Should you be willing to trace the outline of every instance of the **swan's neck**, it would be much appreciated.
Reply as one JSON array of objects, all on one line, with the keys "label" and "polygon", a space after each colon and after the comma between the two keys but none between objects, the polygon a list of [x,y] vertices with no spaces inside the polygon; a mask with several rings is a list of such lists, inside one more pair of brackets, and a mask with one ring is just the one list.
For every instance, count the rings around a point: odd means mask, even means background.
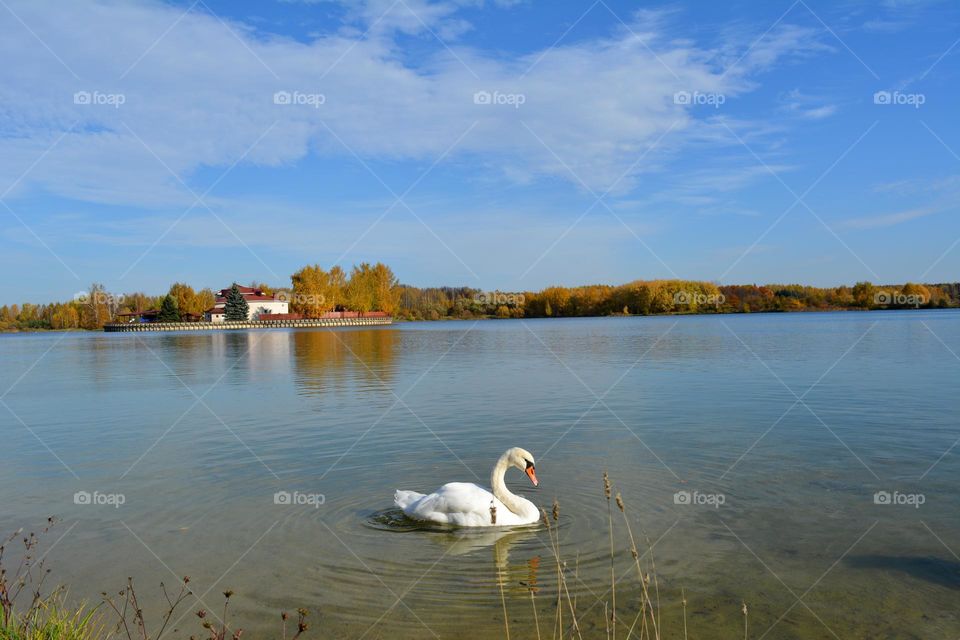
[{"label": "swan's neck", "polygon": [[527,509],[527,501],[509,491],[504,482],[504,476],[509,466],[508,457],[505,453],[498,461],[491,473],[491,487],[493,495],[505,505],[510,511],[519,516],[525,516]]}]

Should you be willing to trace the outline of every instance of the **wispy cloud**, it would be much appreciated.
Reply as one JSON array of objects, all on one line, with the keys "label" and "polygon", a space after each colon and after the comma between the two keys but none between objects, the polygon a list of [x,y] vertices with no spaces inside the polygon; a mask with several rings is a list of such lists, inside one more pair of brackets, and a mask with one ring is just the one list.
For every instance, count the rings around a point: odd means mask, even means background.
[{"label": "wispy cloud", "polygon": [[823,119],[835,114],[838,108],[836,105],[825,105],[819,107],[808,109],[801,112],[802,117],[810,119]]},{"label": "wispy cloud", "polygon": [[796,88],[780,96],[782,111],[801,118],[811,120],[821,120],[836,114],[839,108],[837,104],[833,103],[822,97],[806,94]]},{"label": "wispy cloud", "polygon": [[[712,126],[708,116],[673,100],[677,91],[717,92],[730,99],[753,89],[749,77],[790,55],[806,55],[821,50],[816,31],[784,24],[767,35],[732,72],[722,75],[712,51],[672,39],[669,33],[645,31],[642,41],[627,29],[616,29],[608,36],[515,56],[487,54],[464,46],[437,44],[432,54],[412,63],[400,54],[392,34],[431,27],[454,17],[451,3],[406,2],[391,9],[389,1],[365,3],[357,9],[359,23],[372,26],[387,8],[390,30],[361,37],[334,32],[306,43],[266,33],[201,12],[157,4],[105,5],[83,0],[67,4],[10,0],[11,6],[44,42],[54,43],[55,57],[27,30],[10,26],[0,43],[6,135],[0,138],[0,177],[16,176],[68,122],[81,122],[21,185],[84,201],[145,206],[188,206],[193,199],[165,167],[184,179],[206,167],[228,167],[271,127],[270,134],[250,152],[243,164],[283,167],[313,155],[350,156],[329,133],[332,129],[352,151],[365,158],[434,160],[473,122],[477,125],[449,156],[470,156],[481,166],[517,180],[557,177],[602,190],[630,168],[622,188],[694,139],[702,142]],[[654,154],[631,168],[640,153],[672,126],[672,132]],[[274,104],[276,91],[291,94],[291,104]],[[75,79],[56,58],[69,61],[82,79]],[[90,103],[74,103],[78,91],[91,95]],[[491,104],[475,96],[491,95]]]},{"label": "wispy cloud", "polygon": [[846,229],[873,229],[894,226],[917,219],[944,212],[943,208],[918,208],[903,211],[849,219],[842,221],[839,226]]}]

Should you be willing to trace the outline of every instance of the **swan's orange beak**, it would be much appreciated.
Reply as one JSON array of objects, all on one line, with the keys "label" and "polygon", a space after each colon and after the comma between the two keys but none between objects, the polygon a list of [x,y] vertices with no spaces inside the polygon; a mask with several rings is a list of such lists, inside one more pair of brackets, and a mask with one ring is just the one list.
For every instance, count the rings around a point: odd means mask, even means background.
[{"label": "swan's orange beak", "polygon": [[534,486],[538,486],[538,481],[535,472],[535,467],[531,465],[526,468],[525,471],[526,475],[530,478],[531,481]]}]

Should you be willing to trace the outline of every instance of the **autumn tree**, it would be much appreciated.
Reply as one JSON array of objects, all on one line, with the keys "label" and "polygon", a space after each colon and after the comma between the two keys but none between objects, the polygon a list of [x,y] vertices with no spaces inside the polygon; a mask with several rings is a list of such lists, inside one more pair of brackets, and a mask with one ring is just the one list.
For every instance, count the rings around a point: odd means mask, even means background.
[{"label": "autumn tree", "polygon": [[178,310],[180,314],[193,314],[200,313],[203,309],[197,309],[196,298],[196,294],[193,288],[189,284],[177,282],[173,284],[168,291],[168,295],[174,298],[176,302]]},{"label": "autumn tree", "polygon": [[154,298],[141,292],[128,293],[123,295],[122,304],[122,309],[127,312],[138,312],[147,310],[154,306]]},{"label": "autumn tree", "polygon": [[216,296],[210,288],[204,288],[197,292],[194,297],[194,313],[200,314],[213,307],[216,303]]},{"label": "autumn tree", "polygon": [[398,285],[399,299],[397,315],[413,320],[436,320],[450,315],[453,306],[452,301],[459,294],[450,288],[426,288],[422,289],[406,285]]},{"label": "autumn tree", "polygon": [[645,315],[651,313],[651,295],[650,288],[642,283],[633,283],[632,285],[628,285],[625,304],[633,313]]},{"label": "autumn tree", "polygon": [[353,267],[347,286],[347,305],[350,309],[363,313],[373,310],[376,300],[376,286],[372,266],[368,263],[364,262],[359,265]]},{"label": "autumn tree", "polygon": [[911,283],[907,282],[900,291],[901,297],[898,303],[906,306],[917,307],[927,305],[931,300],[931,294],[929,289],[925,286],[921,284]]},{"label": "autumn tree", "polygon": [[336,310],[338,306],[343,306],[346,300],[347,280],[347,276],[343,269],[338,265],[334,265],[330,270],[328,274],[328,286],[326,294],[326,307],[330,310]]},{"label": "autumn tree", "polygon": [[544,307],[550,311],[547,315],[560,316],[567,315],[567,305],[570,299],[570,289],[562,287],[548,287],[542,291],[540,295],[544,302]]},{"label": "autumn tree", "polygon": [[327,295],[330,288],[330,274],[316,264],[305,266],[291,276],[292,290],[291,310],[295,313],[299,313],[309,318],[317,318],[330,308],[330,304],[327,300]]},{"label": "autumn tree", "polygon": [[373,309],[385,312],[391,315],[395,313],[398,307],[400,294],[398,280],[390,268],[382,263],[378,262],[371,269],[369,275],[373,296]]},{"label": "autumn tree", "polygon": [[852,290],[853,299],[855,304],[860,307],[867,308],[874,306],[875,288],[871,282],[863,281],[855,284]]},{"label": "autumn tree", "polygon": [[75,329],[79,327],[80,319],[80,315],[78,310],[74,304],[64,304],[50,305],[54,307],[50,317],[50,328],[56,330],[71,329]]},{"label": "autumn tree", "polygon": [[112,320],[116,310],[111,303],[115,298],[108,293],[103,285],[98,283],[92,283],[83,300],[82,316],[80,321],[83,328],[90,329],[99,329],[106,323]]}]

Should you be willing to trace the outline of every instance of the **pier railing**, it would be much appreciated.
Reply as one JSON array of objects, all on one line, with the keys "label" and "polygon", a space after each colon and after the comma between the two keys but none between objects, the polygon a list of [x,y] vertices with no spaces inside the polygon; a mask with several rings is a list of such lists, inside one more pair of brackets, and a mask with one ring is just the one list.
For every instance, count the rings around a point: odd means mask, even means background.
[{"label": "pier railing", "polygon": [[350,317],[330,317],[307,319],[207,322],[154,322],[112,323],[104,325],[104,332],[180,331],[239,330],[280,328],[284,329],[295,328],[338,327],[386,325],[392,324],[392,317],[378,314],[374,316]]}]

